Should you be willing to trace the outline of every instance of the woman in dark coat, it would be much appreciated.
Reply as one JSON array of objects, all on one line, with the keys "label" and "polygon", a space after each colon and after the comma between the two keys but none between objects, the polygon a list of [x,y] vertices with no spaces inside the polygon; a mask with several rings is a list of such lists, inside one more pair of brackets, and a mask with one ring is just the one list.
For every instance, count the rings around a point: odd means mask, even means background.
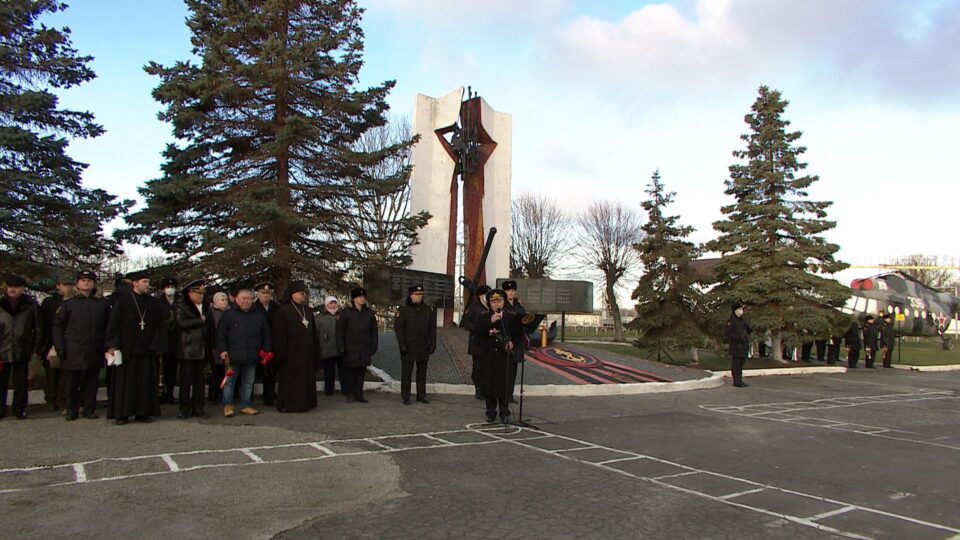
[{"label": "woman in dark coat", "polygon": [[748,385],[743,382],[743,369],[749,347],[749,336],[752,331],[750,327],[742,318],[744,312],[743,305],[739,303],[735,303],[732,307],[732,312],[725,326],[725,332],[730,342],[729,347],[729,352],[731,356],[731,369],[735,387],[747,387]]},{"label": "woman in dark coat", "polygon": [[8,385],[12,382],[13,389],[12,412],[19,419],[27,418],[29,364],[32,355],[42,349],[38,325],[39,319],[39,307],[36,301],[24,292],[27,283],[25,279],[19,276],[9,276],[6,281],[4,295],[0,302],[0,317],[9,333],[9,347],[4,346],[5,350],[0,361],[0,409],[0,419],[6,414]]},{"label": "woman in dark coat", "polygon": [[366,294],[364,289],[356,288],[351,293],[351,305],[344,309],[337,323],[337,344],[338,350],[343,357],[343,364],[351,373],[350,379],[353,384],[353,393],[347,395],[347,401],[351,402],[355,400],[362,403],[369,401],[363,397],[363,387],[366,370],[378,348],[378,336],[376,315],[366,304]]},{"label": "woman in dark coat", "polygon": [[284,303],[276,312],[273,327],[273,343],[278,386],[277,407],[280,412],[300,412],[317,407],[316,378],[318,347],[316,327],[313,314],[307,302],[307,287],[303,281],[294,281],[289,284]]}]

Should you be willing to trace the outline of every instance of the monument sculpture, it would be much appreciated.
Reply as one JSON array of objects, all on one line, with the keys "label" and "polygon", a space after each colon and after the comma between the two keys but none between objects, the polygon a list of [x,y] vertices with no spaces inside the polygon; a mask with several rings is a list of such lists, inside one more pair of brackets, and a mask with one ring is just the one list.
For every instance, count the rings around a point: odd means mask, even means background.
[{"label": "monument sculpture", "polygon": [[[412,270],[441,273],[456,277],[457,267],[458,227],[462,197],[463,245],[463,275],[472,276],[476,273],[481,260],[487,229],[495,227],[502,232],[495,237],[484,266],[480,271],[481,281],[507,276],[509,272],[510,213],[512,116],[496,111],[480,97],[471,91],[460,87],[446,96],[434,98],[418,94],[415,99],[413,126],[420,139],[413,148],[411,184],[411,213],[427,210],[432,216],[427,226],[420,230],[420,243],[412,248]],[[441,320],[446,326],[453,322],[453,309],[443,309]]]}]

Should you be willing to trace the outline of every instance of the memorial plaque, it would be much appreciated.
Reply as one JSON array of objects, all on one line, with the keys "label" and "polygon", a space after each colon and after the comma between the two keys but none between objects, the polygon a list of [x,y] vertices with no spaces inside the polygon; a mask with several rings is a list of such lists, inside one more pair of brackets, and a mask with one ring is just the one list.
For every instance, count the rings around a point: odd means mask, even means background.
[{"label": "memorial plaque", "polygon": [[[515,279],[518,285],[517,296],[528,312],[537,313],[593,313],[593,295],[594,287],[593,282],[539,279],[521,279]],[[497,279],[497,286],[501,287],[505,279]]]},{"label": "memorial plaque", "polygon": [[415,285],[421,285],[424,289],[424,301],[430,305],[440,308],[454,308],[455,284],[452,276],[436,273],[403,269],[388,268],[373,271],[368,273],[364,276],[364,284],[371,302],[378,305],[397,305],[402,304],[406,301],[408,288]]}]

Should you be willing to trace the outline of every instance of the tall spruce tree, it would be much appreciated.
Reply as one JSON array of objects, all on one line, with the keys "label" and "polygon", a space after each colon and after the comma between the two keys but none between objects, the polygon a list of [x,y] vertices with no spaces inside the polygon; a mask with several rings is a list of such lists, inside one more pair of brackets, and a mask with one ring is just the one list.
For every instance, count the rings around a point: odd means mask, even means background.
[{"label": "tall spruce tree", "polygon": [[[842,304],[848,295],[844,285],[818,274],[842,271],[848,265],[833,258],[839,246],[828,242],[821,235],[836,225],[825,218],[831,202],[808,200],[807,188],[819,179],[814,175],[799,175],[808,165],[798,160],[807,148],[793,144],[802,136],[800,131],[786,131],[791,123],[782,117],[787,104],[778,91],[761,86],[751,113],[744,117],[751,131],[741,136],[747,148],[733,152],[734,157],[747,162],[731,165],[725,193],[734,197],[735,203],[721,208],[727,218],[712,224],[721,236],[706,245],[706,249],[722,253],[722,258],[714,268],[717,283],[712,293],[723,306],[738,300],[748,305],[748,317],[756,335],[770,331],[775,359],[781,359],[781,339],[785,333],[804,339],[812,335],[827,336],[838,331],[845,317],[833,308]],[[718,306],[717,313],[724,318],[729,315],[729,310]]]},{"label": "tall spruce tree", "polygon": [[[162,177],[151,181],[141,190],[148,205],[129,219],[130,228],[121,237],[147,241],[171,254],[179,268],[200,267],[206,274],[243,282],[269,278],[281,286],[293,277],[307,278],[336,289],[355,254],[347,249],[349,229],[341,218],[344,207],[351,208],[349,197],[365,184],[379,181],[372,172],[378,164],[405,152],[412,141],[401,141],[366,152],[357,144],[362,134],[385,123],[386,97],[394,82],[361,90],[355,89],[362,64],[363,34],[360,25],[362,10],[351,0],[186,0],[191,14],[187,22],[199,65],[184,60],[168,68],[152,62],[144,69],[162,79],[153,96],[167,107],[159,116],[170,123],[179,142],[167,146]],[[404,183],[391,177],[390,189],[402,189]]]},{"label": "tall spruce tree", "polygon": [[80,177],[87,166],[72,159],[66,153],[70,138],[96,137],[103,132],[91,113],[62,109],[51,89],[67,89],[93,79],[95,75],[87,65],[92,57],[79,55],[72,45],[67,28],[49,28],[38,21],[43,15],[64,10],[68,6],[53,0],[6,0],[0,4],[0,253],[4,270],[26,274],[35,279],[47,277],[57,271],[98,265],[104,256],[119,253],[117,242],[102,235],[102,226],[120,213],[131,203],[117,201],[104,190],[83,188]]},{"label": "tall spruce tree", "polygon": [[666,191],[661,179],[659,170],[655,170],[646,192],[651,197],[640,204],[649,216],[643,227],[644,237],[636,246],[644,272],[631,296],[636,302],[637,317],[626,326],[639,332],[640,336],[635,342],[638,347],[655,350],[686,347],[694,348],[703,343],[704,297],[690,268],[690,262],[699,256],[699,249],[692,243],[685,240],[693,231],[693,227],[678,225],[678,216],[663,215],[666,207],[674,201],[675,193]]}]

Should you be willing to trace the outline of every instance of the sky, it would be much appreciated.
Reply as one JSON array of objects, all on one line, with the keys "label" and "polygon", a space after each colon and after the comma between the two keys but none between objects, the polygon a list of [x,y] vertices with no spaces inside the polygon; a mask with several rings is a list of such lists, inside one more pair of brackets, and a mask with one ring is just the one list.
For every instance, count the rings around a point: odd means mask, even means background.
[{"label": "sky", "polygon": [[[658,2],[611,0],[360,0],[364,8],[365,60],[360,86],[397,81],[389,100],[392,114],[410,117],[416,93],[437,97],[469,85],[495,109],[513,115],[512,193],[545,193],[574,215],[596,199],[617,200],[638,209],[654,169],[677,198],[667,211],[695,229],[692,239],[701,243],[717,236],[711,224],[722,218],[720,207],[733,201],[724,194],[724,182],[747,127],[743,120],[763,84],[779,90],[790,103],[784,117],[800,132],[807,172],[820,178],[809,190],[810,199],[832,201],[827,217],[838,224],[825,237],[841,247],[837,257],[853,265],[872,265],[910,254],[936,255],[950,265],[960,264],[956,230],[960,185],[956,162],[960,110],[960,0],[681,0]],[[68,11],[44,18],[45,24],[70,27],[75,48],[92,56],[96,80],[60,94],[63,106],[92,111],[107,132],[99,138],[72,142],[68,153],[88,166],[83,183],[133,199],[145,181],[160,176],[161,152],[172,140],[170,127],[156,118],[160,108],[150,93],[159,82],[141,69],[151,60],[166,65],[191,57],[186,7],[179,1],[70,0]],[[851,269],[834,277],[843,281],[878,273],[869,269]]]}]

